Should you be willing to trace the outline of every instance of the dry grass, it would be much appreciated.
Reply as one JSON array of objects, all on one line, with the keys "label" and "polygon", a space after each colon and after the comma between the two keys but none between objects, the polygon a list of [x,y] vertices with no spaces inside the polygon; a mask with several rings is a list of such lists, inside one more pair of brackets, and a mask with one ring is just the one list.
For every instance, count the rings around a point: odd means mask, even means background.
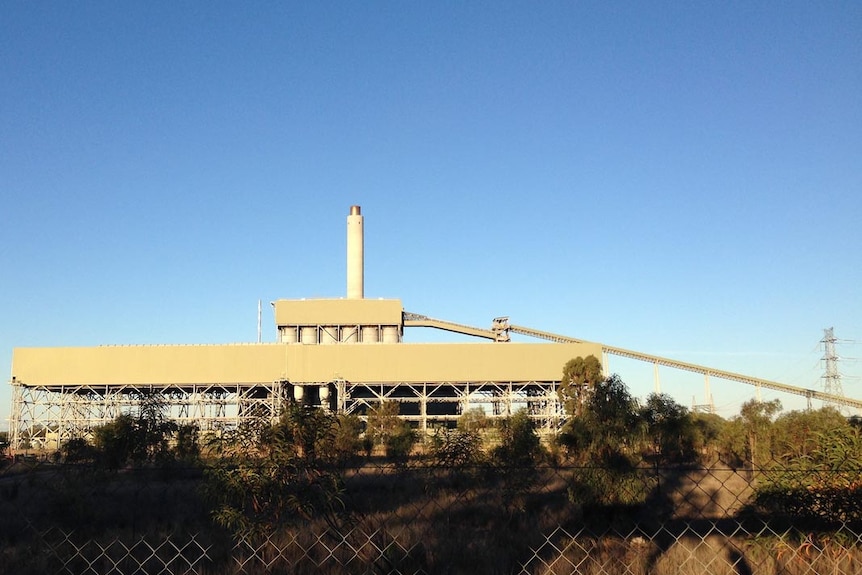
[{"label": "dry grass", "polygon": [[213,524],[199,490],[200,475],[164,475],[154,471],[100,475],[86,471],[44,467],[29,473],[0,477],[0,573],[208,573],[474,573],[684,575],[801,575],[805,573],[862,574],[859,534],[828,533],[815,536],[784,529],[773,532],[763,519],[739,516],[752,494],[747,476],[723,468],[664,470],[657,482],[660,487],[637,506],[588,506],[569,499],[568,486],[577,469],[549,468],[532,471],[528,481],[510,484],[503,470],[488,468],[454,470],[419,467],[395,468],[368,465],[345,474],[344,512],[332,517],[293,521],[264,539],[235,539]]}]

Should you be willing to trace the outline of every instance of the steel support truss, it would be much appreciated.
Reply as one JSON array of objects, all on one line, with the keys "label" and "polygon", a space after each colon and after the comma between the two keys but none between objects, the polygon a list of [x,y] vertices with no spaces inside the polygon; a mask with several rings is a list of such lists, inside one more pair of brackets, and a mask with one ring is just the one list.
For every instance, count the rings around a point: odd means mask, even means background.
[{"label": "steel support truss", "polygon": [[369,384],[353,384],[342,381],[336,381],[338,411],[364,416],[368,409],[382,402],[393,401],[400,403],[400,417],[415,424],[419,430],[424,433],[434,426],[452,426],[461,415],[472,409],[480,409],[492,420],[507,417],[522,409],[535,421],[539,430],[546,434],[556,432],[566,417],[557,393],[558,382],[468,382],[392,382]]},{"label": "steel support truss", "polygon": [[13,385],[13,406],[10,424],[10,443],[13,449],[55,450],[70,439],[89,436],[93,428],[106,424],[122,414],[136,414],[143,402],[156,393],[170,418],[180,424],[193,424],[203,431],[215,431],[236,426],[246,419],[265,418],[276,422],[284,402],[284,382],[265,383],[156,385],[61,385],[39,386]]},{"label": "steel support truss", "polygon": [[[334,392],[325,408],[341,413],[355,414],[364,419],[367,410],[381,402],[396,401],[400,406],[400,417],[411,422],[423,434],[436,426],[452,426],[462,414],[472,409],[480,409],[492,420],[507,417],[522,409],[535,421],[540,432],[547,434],[557,431],[566,417],[557,395],[557,382],[467,382],[409,382],[353,383],[343,380],[310,384],[292,384],[287,381],[260,383],[173,385],[61,385],[39,386],[13,385],[13,406],[10,424],[10,442],[13,449],[55,450],[71,439],[90,436],[92,429],[111,421],[120,415],[137,413],[143,401],[156,394],[170,417],[179,424],[194,424],[203,432],[235,428],[245,421],[265,419],[276,422],[286,402],[294,399],[293,388],[297,385],[310,389],[328,387]],[[319,404],[319,394],[307,392],[305,401]]]}]

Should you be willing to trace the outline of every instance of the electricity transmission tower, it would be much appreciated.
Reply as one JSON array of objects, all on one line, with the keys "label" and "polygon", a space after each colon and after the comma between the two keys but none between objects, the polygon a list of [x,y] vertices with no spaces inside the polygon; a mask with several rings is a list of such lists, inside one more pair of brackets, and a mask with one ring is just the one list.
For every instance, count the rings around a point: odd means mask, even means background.
[{"label": "electricity transmission tower", "polygon": [[[838,340],[834,334],[833,328],[824,329],[824,336],[820,343],[824,351],[822,360],[825,364],[825,371],[822,377],[823,381],[823,389],[825,393],[843,397],[842,378],[838,368],[839,357],[836,351],[835,345]],[[839,404],[833,402],[828,402],[828,404],[840,410]]]}]

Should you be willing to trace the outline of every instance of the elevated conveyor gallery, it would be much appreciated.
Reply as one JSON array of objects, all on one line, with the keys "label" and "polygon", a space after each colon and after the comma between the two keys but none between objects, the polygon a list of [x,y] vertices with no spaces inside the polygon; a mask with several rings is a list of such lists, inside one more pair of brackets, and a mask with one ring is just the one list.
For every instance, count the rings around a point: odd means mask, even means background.
[{"label": "elevated conveyor gallery", "polygon": [[[707,376],[769,389],[804,397],[810,400],[817,400],[862,409],[862,400],[831,394],[737,373],[612,346],[601,344],[602,355],[612,355],[633,359],[651,364],[700,374]],[[415,314],[404,313],[406,317],[416,318],[409,325],[436,328],[463,334],[486,338],[499,342],[510,342],[509,333],[515,333],[558,343],[586,343],[583,340],[508,323],[508,318],[500,317],[494,319],[490,331]]]}]

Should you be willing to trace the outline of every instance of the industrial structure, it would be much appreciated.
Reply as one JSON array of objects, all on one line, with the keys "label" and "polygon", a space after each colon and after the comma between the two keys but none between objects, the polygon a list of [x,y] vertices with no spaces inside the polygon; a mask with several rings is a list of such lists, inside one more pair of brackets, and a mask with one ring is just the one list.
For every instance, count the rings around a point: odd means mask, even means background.
[{"label": "industrial structure", "polygon": [[[822,359],[825,367],[825,371],[822,377],[823,383],[823,389],[825,393],[841,397],[844,395],[842,381],[842,376],[838,367],[839,357],[836,349],[836,345],[839,340],[834,334],[834,328],[824,328],[824,336],[820,343],[824,352]],[[841,408],[836,403],[835,405],[839,409]]]},{"label": "industrial structure", "polygon": [[[132,345],[71,348],[16,348],[13,352],[12,371],[13,401],[9,440],[13,448],[53,449],[137,407],[150,396],[157,393],[177,423],[194,423],[204,431],[225,429],[262,417],[275,422],[287,401],[298,401],[336,411],[364,415],[368,408],[388,400],[400,403],[400,415],[423,432],[436,425],[448,425],[469,409],[480,406],[490,418],[504,417],[524,408],[544,431],[558,430],[565,416],[557,391],[564,364],[573,357],[595,355],[607,369],[609,353],[654,364],[703,374],[708,396],[710,376],[861,408],[862,401],[512,325],[506,317],[495,318],[490,329],[472,327],[404,311],[400,300],[364,298],[364,220],[359,206],[351,206],[347,221],[347,298],[339,299],[278,300],[273,303],[278,342],[216,345]],[[489,340],[478,343],[402,343],[404,328],[433,327]],[[536,343],[511,343],[511,332],[548,340]]]}]

